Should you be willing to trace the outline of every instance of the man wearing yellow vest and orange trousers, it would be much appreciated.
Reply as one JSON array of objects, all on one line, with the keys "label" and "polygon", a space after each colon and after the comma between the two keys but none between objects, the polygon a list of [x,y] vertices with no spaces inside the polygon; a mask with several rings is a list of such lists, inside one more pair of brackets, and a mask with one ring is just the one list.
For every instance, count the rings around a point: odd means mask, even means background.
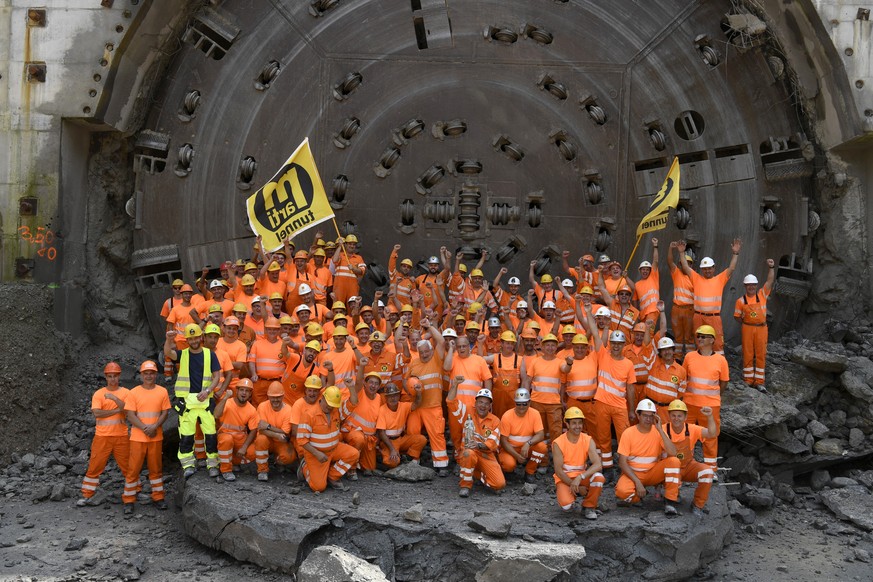
[{"label": "man wearing yellow vest and orange trousers", "polygon": [[733,255],[729,267],[717,275],[715,273],[715,261],[709,257],[704,257],[700,263],[700,273],[693,271],[685,258],[685,253],[687,246],[685,241],[678,241],[676,248],[679,253],[681,270],[691,279],[693,287],[694,305],[693,325],[695,329],[706,324],[713,327],[716,332],[714,351],[723,355],[724,335],[721,314],[723,290],[729,281],[736,267],[741,246],[741,242],[738,238],[733,240],[731,247]]},{"label": "man wearing yellow vest and orange trousers", "polygon": [[748,274],[743,281],[745,294],[736,301],[734,313],[734,318],[741,324],[743,363],[743,379],[746,384],[764,392],[766,355],[768,336],[767,319],[767,300],[771,292],[775,278],[775,263],[773,259],[768,259],[767,264],[769,269],[767,279],[762,288],[758,290],[758,279],[754,274]]},{"label": "man wearing yellow vest and orange trousers", "polygon": [[[189,324],[185,329],[185,336],[189,347],[178,352],[174,347],[175,331],[168,331],[163,353],[172,360],[179,362],[179,371],[176,379],[173,406],[179,415],[179,427],[180,439],[178,456],[186,479],[196,473],[196,461],[194,453],[194,444],[196,428],[198,420],[204,436],[207,457],[206,461],[210,477],[219,477],[219,465],[215,419],[210,409],[210,398],[220,382],[220,366],[218,358],[208,349],[202,346],[203,332],[197,324]],[[193,393],[192,388],[199,390]]]}]

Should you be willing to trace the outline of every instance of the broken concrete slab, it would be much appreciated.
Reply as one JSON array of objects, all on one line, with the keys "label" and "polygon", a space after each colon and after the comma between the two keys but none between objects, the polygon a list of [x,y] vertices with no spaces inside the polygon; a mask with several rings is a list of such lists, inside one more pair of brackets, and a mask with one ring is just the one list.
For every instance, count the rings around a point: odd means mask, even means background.
[{"label": "broken concrete slab", "polygon": [[557,579],[562,575],[566,576],[573,572],[578,572],[586,555],[585,549],[578,545],[541,542],[510,541],[486,539],[471,535],[461,536],[482,550],[487,560],[485,567],[476,575],[475,582],[503,582],[507,580],[523,580],[527,582],[546,582]]},{"label": "broken concrete slab", "polygon": [[432,469],[416,463],[406,463],[398,466],[385,472],[384,476],[394,480],[412,482],[430,481],[436,477],[436,472]]},{"label": "broken concrete slab", "polygon": [[[847,367],[849,359],[846,355],[842,344],[828,344],[823,342],[814,349],[800,346],[793,348],[789,354],[789,359],[793,362],[803,365],[811,369],[831,373],[841,373],[845,371]],[[822,349],[830,347],[833,349]]]},{"label": "broken concrete slab", "polygon": [[786,398],[773,394],[763,394],[746,386],[741,382],[730,382],[722,393],[721,421],[723,433],[744,433],[784,422],[798,414],[798,409]]},{"label": "broken concrete slab", "polygon": [[321,546],[312,550],[300,566],[297,573],[297,582],[388,582],[387,578],[380,568],[336,546]]},{"label": "broken concrete slab", "polygon": [[497,516],[490,514],[482,514],[475,517],[466,524],[474,531],[496,538],[507,538],[512,528],[512,522],[507,516]]},{"label": "broken concrete slab", "polygon": [[862,486],[834,489],[825,491],[820,494],[822,502],[840,519],[851,522],[867,531],[873,531],[873,516],[870,512],[870,508],[873,504],[873,496]]},{"label": "broken concrete slab", "polygon": [[[689,508],[694,487],[683,487],[679,518],[669,519],[662,514],[663,505],[647,498],[641,508],[616,508],[613,488],[607,486],[601,499],[602,516],[596,521],[582,520],[578,506],[567,513],[560,509],[548,488],[540,488],[533,496],[522,495],[522,484],[510,483],[501,496],[475,486],[469,499],[456,498],[454,484],[441,480],[408,484],[376,478],[350,483],[353,492],[326,491],[317,497],[304,487],[298,495],[287,495],[287,488],[298,483],[289,475],[275,475],[266,483],[257,482],[252,475],[241,475],[235,483],[218,483],[199,473],[184,483],[182,496],[183,522],[187,533],[205,545],[266,568],[294,574],[314,548],[333,544],[379,567],[385,575],[396,580],[439,580],[463,582],[491,578],[489,572],[506,572],[496,567],[518,557],[517,566],[545,579],[607,579],[617,570],[624,572],[627,580],[680,578],[690,576],[702,566],[717,558],[733,531],[723,486],[713,488],[704,518],[692,516]],[[499,541],[470,531],[467,525],[477,510],[507,518],[513,523],[509,537]],[[398,508],[409,507],[419,502],[429,518],[423,524],[398,519]],[[494,554],[494,544],[525,545],[525,553]],[[557,544],[567,553],[557,565],[547,562]],[[547,577],[549,569],[566,572]],[[358,505],[354,504],[352,493],[358,493]]]}]

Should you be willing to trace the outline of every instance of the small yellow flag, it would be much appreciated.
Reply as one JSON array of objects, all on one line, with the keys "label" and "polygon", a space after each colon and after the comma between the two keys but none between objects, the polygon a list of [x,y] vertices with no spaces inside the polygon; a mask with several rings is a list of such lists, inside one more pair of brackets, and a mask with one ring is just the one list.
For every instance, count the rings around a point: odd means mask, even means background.
[{"label": "small yellow flag", "polygon": [[246,204],[250,227],[256,235],[261,235],[264,249],[270,252],[277,250],[283,246],[283,240],[293,236],[333,217],[334,215],[316,167],[307,137],[269,182],[247,199]]},{"label": "small yellow flag", "polygon": [[652,202],[647,213],[641,221],[637,229],[637,238],[641,237],[644,233],[656,231],[663,229],[668,225],[669,208],[676,208],[679,202],[680,172],[678,157],[674,158],[664,183]]}]

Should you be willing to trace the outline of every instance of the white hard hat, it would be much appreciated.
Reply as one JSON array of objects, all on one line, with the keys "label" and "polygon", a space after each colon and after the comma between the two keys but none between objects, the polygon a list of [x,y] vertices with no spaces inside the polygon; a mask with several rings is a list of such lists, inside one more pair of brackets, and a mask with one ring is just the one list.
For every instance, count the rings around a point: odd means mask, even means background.
[{"label": "white hard hat", "polygon": [[611,262],[611,260],[607,255],[603,254],[601,256],[600,254],[599,261],[600,263]]},{"label": "white hard hat", "polygon": [[613,343],[626,343],[625,335],[622,331],[616,330],[611,332],[609,337],[609,341]]},{"label": "white hard hat", "polygon": [[709,257],[705,257],[701,260],[700,265],[700,267],[703,268],[714,267],[715,263],[713,259]]},{"label": "white hard hat", "polygon": [[499,318],[495,317],[492,317],[488,319],[488,325],[491,327],[497,327],[501,326]]},{"label": "white hard hat", "polygon": [[385,307],[385,303],[383,301],[379,300],[377,304],[378,307]]},{"label": "white hard hat", "polygon": [[362,297],[358,296],[352,296],[348,298],[347,303],[351,303],[353,302],[360,301]]},{"label": "white hard hat", "polygon": [[431,256],[428,260],[428,264],[439,264],[440,261],[439,260],[436,256]]},{"label": "white hard hat", "polygon": [[447,328],[442,332],[442,336],[445,338],[449,337],[456,338],[458,337],[456,331],[452,328]]},{"label": "white hard hat", "polygon": [[480,397],[485,397],[491,400],[493,400],[493,396],[491,390],[486,388],[483,388],[478,391],[476,395],[477,400]]},{"label": "white hard hat", "polygon": [[648,412],[657,413],[656,405],[652,400],[648,399],[643,399],[638,403],[636,408],[636,412]]},{"label": "white hard hat", "polygon": [[522,308],[527,309],[528,307],[528,305],[526,301],[518,301],[518,302],[516,305],[516,309],[520,309]]},{"label": "white hard hat", "polygon": [[606,317],[611,317],[611,312],[609,308],[605,306],[600,306],[597,310],[594,315],[597,317],[601,316]]},{"label": "white hard hat", "polygon": [[529,390],[525,388],[520,388],[515,391],[514,400],[516,403],[523,402],[529,402],[531,398]]},{"label": "white hard hat", "polygon": [[657,349],[659,350],[667,348],[671,348],[675,347],[674,341],[668,337],[664,337],[659,339],[657,343]]},{"label": "white hard hat", "polygon": [[520,280],[519,278],[514,276],[515,277],[510,277],[508,281],[508,285],[520,285]]},{"label": "white hard hat", "polygon": [[545,301],[542,306],[542,309],[556,309],[556,304],[552,301]]},{"label": "white hard hat", "polygon": [[652,266],[652,264],[648,261],[644,261],[640,263],[639,268],[639,269],[646,268],[651,268]]},{"label": "white hard hat", "polygon": [[221,280],[216,279],[211,282],[209,286],[209,289],[214,289],[219,287],[223,287],[223,282],[222,284]]},{"label": "white hard hat", "polygon": [[758,284],[759,282],[756,276],[752,274],[748,274],[743,280],[743,284],[745,285],[754,284]]},{"label": "white hard hat", "polygon": [[302,295],[309,293],[312,291],[311,287],[305,283],[301,283],[298,287],[298,292],[301,296]]},{"label": "white hard hat", "polygon": [[571,279],[567,278],[563,280],[562,285],[562,286],[567,287],[575,287],[575,285]]},{"label": "white hard hat", "polygon": [[300,312],[303,311],[311,311],[311,308],[306,304],[300,304],[295,310],[295,314]]},{"label": "white hard hat", "polygon": [[265,302],[266,301],[266,297],[256,295],[252,298],[251,302],[252,304],[257,303]]}]

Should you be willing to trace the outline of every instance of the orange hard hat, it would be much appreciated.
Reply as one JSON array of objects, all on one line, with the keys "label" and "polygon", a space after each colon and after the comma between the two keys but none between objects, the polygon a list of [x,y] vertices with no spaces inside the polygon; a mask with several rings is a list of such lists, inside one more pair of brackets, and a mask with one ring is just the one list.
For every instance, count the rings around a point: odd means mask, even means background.
[{"label": "orange hard hat", "polygon": [[269,397],[277,397],[284,396],[284,389],[282,384],[278,381],[274,381],[268,386],[267,395]]},{"label": "orange hard hat", "polygon": [[110,362],[105,365],[103,372],[105,374],[121,374],[121,368],[119,364],[115,362]]},{"label": "orange hard hat", "polygon": [[145,360],[141,365],[139,370],[141,373],[147,371],[151,371],[158,372],[158,368],[156,363],[151,360]]},{"label": "orange hard hat", "polygon": [[645,333],[647,329],[646,323],[640,322],[636,324],[635,324],[632,329],[633,332],[641,332]]},{"label": "orange hard hat", "polygon": [[237,385],[237,389],[244,387],[246,388],[253,389],[253,385],[252,381],[248,378],[243,378],[238,381]]}]

